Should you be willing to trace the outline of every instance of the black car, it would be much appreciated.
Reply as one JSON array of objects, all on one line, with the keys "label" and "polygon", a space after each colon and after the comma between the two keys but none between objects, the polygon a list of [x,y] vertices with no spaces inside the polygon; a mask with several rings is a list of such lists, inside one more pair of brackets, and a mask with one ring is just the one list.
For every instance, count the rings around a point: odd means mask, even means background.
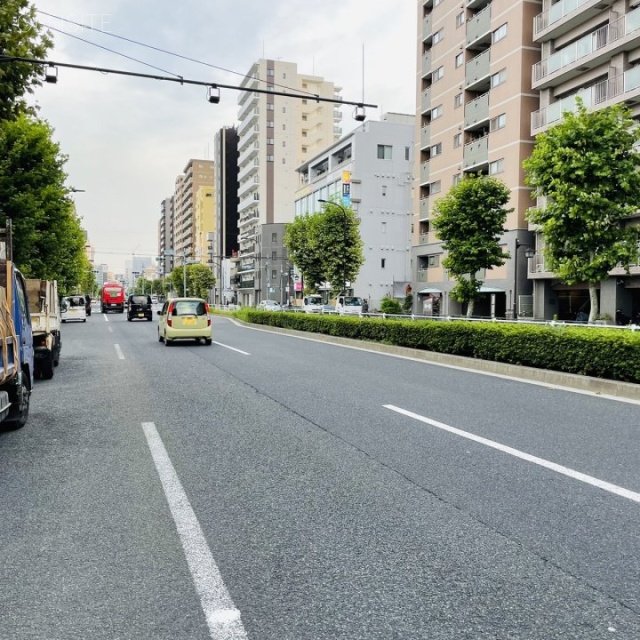
[{"label": "black car", "polygon": [[152,303],[151,296],[147,295],[129,295],[127,303],[127,320],[131,321],[135,319],[147,319],[148,321],[152,321]]}]

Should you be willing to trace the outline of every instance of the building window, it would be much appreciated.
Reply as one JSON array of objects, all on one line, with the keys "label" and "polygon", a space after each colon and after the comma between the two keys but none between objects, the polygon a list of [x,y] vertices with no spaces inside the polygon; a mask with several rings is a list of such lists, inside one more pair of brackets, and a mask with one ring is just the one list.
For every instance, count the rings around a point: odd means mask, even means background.
[{"label": "building window", "polygon": [[408,147],[405,147],[405,161],[409,161],[410,159],[410,147],[406,146]]},{"label": "building window", "polygon": [[275,280],[277,276],[277,269],[276,271],[275,269],[271,271],[271,280]]},{"label": "building window", "polygon": [[434,107],[431,111],[431,116],[432,120],[434,120],[442,116],[443,112],[442,104],[438,106]]},{"label": "building window", "polygon": [[302,153],[307,153],[307,151],[308,151],[306,146],[303,146],[302,149]]},{"label": "building window", "polygon": [[277,232],[273,232],[272,234],[271,241],[273,243],[277,243]]},{"label": "building window", "polygon": [[307,121],[308,118],[307,115],[302,115],[302,121]]},{"label": "building window", "polygon": [[267,103],[267,110],[272,111],[274,110],[275,105],[272,103]]},{"label": "building window", "polygon": [[386,224],[388,224],[384,221],[380,224],[382,224],[381,229],[381,231],[384,235],[386,232],[387,228]]},{"label": "building window", "polygon": [[436,82],[443,78],[444,74],[444,66],[440,66],[433,72],[432,77],[432,82]]},{"label": "building window", "polygon": [[459,93],[455,95],[454,100],[454,107],[457,108],[463,105],[463,94]]},{"label": "building window", "polygon": [[441,192],[441,181],[435,181],[430,184],[430,195],[436,194]]},{"label": "building window", "polygon": [[464,11],[459,13],[458,13],[456,17],[456,28],[463,26],[465,22],[465,15]]},{"label": "building window", "polygon": [[456,148],[460,147],[462,144],[462,133],[458,133],[454,135],[453,140],[453,147]]},{"label": "building window", "polygon": [[382,185],[382,196],[386,196],[387,194],[387,187],[386,185]]},{"label": "building window", "polygon": [[439,142],[434,145],[431,146],[431,155],[432,157],[440,155],[442,152],[442,143]]},{"label": "building window", "polygon": [[495,131],[505,127],[506,123],[506,114],[502,114],[490,120],[490,131]]},{"label": "building window", "polygon": [[286,141],[283,141],[282,144],[283,147],[286,147]]},{"label": "building window", "polygon": [[267,145],[274,145],[274,139],[272,138],[267,138],[267,142],[266,140]]},{"label": "building window", "polygon": [[439,29],[436,33],[433,34],[433,43],[434,45],[443,40],[443,29]]},{"label": "building window", "polygon": [[462,179],[462,175],[459,173],[455,174],[454,174],[453,178],[452,183],[454,186],[458,184],[461,180]]},{"label": "building window", "polygon": [[267,155],[266,160],[267,158],[267,162],[274,162],[274,156],[272,155]]},{"label": "building window", "polygon": [[498,86],[502,84],[506,81],[506,69],[502,69],[502,70],[496,73],[491,76],[491,87],[493,88]]},{"label": "building window", "polygon": [[273,128],[274,126],[274,121],[268,120],[266,124],[267,124],[267,128]]},{"label": "building window", "polygon": [[500,159],[489,163],[489,175],[493,175],[501,173],[504,171],[504,159]]},{"label": "building window", "polygon": [[458,68],[464,64],[464,52],[463,52],[456,54],[455,61],[455,68]]},{"label": "building window", "polygon": [[380,159],[388,159],[388,160],[392,159],[392,145],[377,145],[377,158]]},{"label": "building window", "polygon": [[507,34],[507,22],[493,32],[492,36],[492,40],[494,44],[505,38]]},{"label": "building window", "polygon": [[267,68],[267,76],[273,77],[275,74],[275,70],[273,68],[269,68],[268,70]]},{"label": "building window", "polygon": [[428,267],[438,267],[439,265],[439,255],[429,255],[428,258]]},{"label": "building window", "polygon": [[381,260],[381,267],[383,270],[386,266],[386,260],[387,259],[383,258]]}]

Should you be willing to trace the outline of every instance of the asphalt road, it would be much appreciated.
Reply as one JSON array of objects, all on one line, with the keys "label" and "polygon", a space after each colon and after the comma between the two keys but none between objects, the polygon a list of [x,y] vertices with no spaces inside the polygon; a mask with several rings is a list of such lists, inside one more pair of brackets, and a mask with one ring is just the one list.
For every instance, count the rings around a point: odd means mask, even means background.
[{"label": "asphalt road", "polygon": [[244,327],[226,318],[214,317],[214,344],[165,346],[157,341],[156,322],[126,322],[125,316],[93,314],[86,324],[64,324],[62,358],[52,381],[36,381],[29,424],[19,431],[0,431],[0,640],[208,640],[392,640],[640,639],[640,405],[560,390]]}]

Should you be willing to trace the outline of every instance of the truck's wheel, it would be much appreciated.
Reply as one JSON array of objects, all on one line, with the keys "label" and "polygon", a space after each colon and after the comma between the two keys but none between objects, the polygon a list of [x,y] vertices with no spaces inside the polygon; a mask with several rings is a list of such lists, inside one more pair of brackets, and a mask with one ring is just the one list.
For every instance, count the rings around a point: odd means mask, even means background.
[{"label": "truck's wheel", "polygon": [[7,418],[4,423],[7,427],[14,429],[18,429],[22,427],[27,423],[29,411],[30,396],[29,389],[24,378],[21,383],[21,387],[14,392],[16,397],[11,399],[12,405]]},{"label": "truck's wheel", "polygon": [[54,359],[53,354],[50,353],[46,359],[40,364],[40,375],[42,379],[48,380],[54,377]]}]

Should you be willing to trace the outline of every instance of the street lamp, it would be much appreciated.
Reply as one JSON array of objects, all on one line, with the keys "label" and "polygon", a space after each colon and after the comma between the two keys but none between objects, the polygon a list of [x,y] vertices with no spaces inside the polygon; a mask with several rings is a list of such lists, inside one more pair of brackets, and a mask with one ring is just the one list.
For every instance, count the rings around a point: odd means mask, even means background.
[{"label": "street lamp", "polygon": [[347,294],[346,287],[347,256],[347,249],[346,245],[347,241],[347,233],[348,215],[346,211],[343,206],[336,202],[328,201],[324,199],[319,199],[318,202],[326,204],[330,204],[339,207],[342,212],[344,217],[343,228],[343,258],[342,262],[343,280],[343,292],[345,296]]},{"label": "street lamp", "polygon": [[517,299],[518,301],[517,295],[518,273],[517,269],[518,253],[518,249],[522,247],[526,247],[525,253],[525,257],[529,259],[534,257],[535,252],[531,246],[521,242],[516,238],[515,242],[514,259],[514,289],[513,312],[513,319],[518,320]]}]

